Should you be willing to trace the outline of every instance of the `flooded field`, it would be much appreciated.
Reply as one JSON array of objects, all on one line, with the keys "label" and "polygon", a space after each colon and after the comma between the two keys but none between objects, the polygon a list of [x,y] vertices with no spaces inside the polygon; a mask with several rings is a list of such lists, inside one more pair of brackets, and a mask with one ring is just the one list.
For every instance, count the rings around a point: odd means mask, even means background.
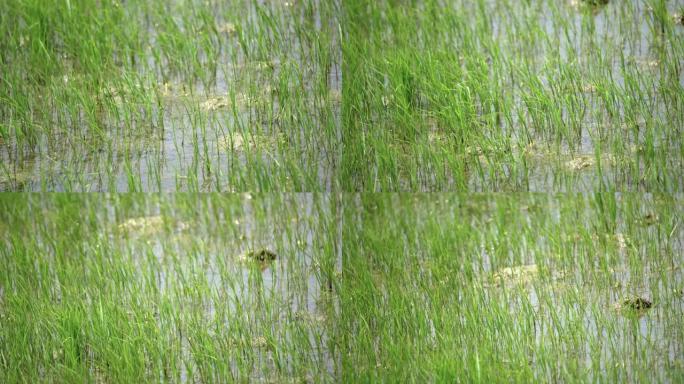
[{"label": "flooded field", "polygon": [[354,75],[343,77],[343,150],[340,177],[356,191],[552,191],[585,192],[604,188],[622,191],[682,192],[684,89],[684,29],[681,18],[684,2],[651,0],[607,1],[557,0],[525,2],[505,0],[465,0],[383,1],[345,0],[344,5],[343,72]]},{"label": "flooded field", "polygon": [[0,0],[0,250],[0,383],[30,382],[161,383],[247,383],[684,382],[684,0],[62,0]]},{"label": "flooded field", "polygon": [[341,73],[338,31],[333,2],[268,0],[264,1],[147,1],[127,2],[107,0],[88,7],[89,1],[54,2],[46,5],[39,1],[11,1],[0,4],[2,43],[0,102],[0,190],[59,191],[238,191],[322,191],[332,189],[338,142]]},{"label": "flooded field", "polygon": [[4,195],[0,200],[0,382],[86,381],[91,382],[329,382],[340,370],[340,353],[335,346],[335,322],[340,309],[337,294],[341,265],[336,207],[327,197],[309,194],[267,196],[255,195],[184,195],[163,196],[135,195],[53,195],[47,196]]},{"label": "flooded field", "polygon": [[269,382],[357,382],[380,381],[462,382],[597,381],[622,382],[680,382],[684,377],[684,201],[681,195],[637,194],[550,195],[542,194],[483,195],[435,194],[244,194],[220,195],[59,195],[0,195],[0,379],[4,382],[53,380],[195,382],[236,381]]},{"label": "flooded field", "polygon": [[684,231],[682,226],[683,196],[625,194],[619,195],[599,194],[587,196],[543,195],[362,194],[346,197],[343,242],[343,281],[340,293],[342,313],[339,323],[343,337],[343,382],[403,381],[409,382],[681,382],[684,377]]},{"label": "flooded field", "polygon": [[0,190],[94,191],[280,191],[303,192],[342,189],[346,191],[588,191],[597,190],[681,192],[683,183],[684,49],[683,0],[588,1],[578,0],[521,2],[508,0],[340,1],[299,0],[221,1],[178,0],[165,3],[102,1],[95,9],[78,0],[68,8],[57,2],[44,8],[39,2],[14,0],[1,5],[3,42],[0,66],[5,86],[0,89]]}]

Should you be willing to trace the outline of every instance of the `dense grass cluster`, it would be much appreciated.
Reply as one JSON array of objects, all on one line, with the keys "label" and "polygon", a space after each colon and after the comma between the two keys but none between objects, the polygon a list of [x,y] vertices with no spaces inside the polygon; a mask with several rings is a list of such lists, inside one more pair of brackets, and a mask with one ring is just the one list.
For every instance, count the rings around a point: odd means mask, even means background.
[{"label": "dense grass cluster", "polygon": [[[546,381],[679,382],[684,376],[682,320],[684,316],[683,202],[679,195],[597,194],[589,196],[413,194],[347,194],[333,198],[314,194],[148,196],[144,195],[42,196],[7,195],[0,197],[0,382],[60,381],[265,382],[366,382],[370,381],[431,382],[512,382]],[[250,252],[263,248],[275,253],[274,260],[249,259]]]},{"label": "dense grass cluster", "polygon": [[[523,382],[680,382],[684,377],[684,339],[682,319],[684,313],[683,204],[681,197],[599,194],[590,196],[504,195],[469,196],[448,194],[363,194],[345,199],[343,286],[340,295],[342,314],[339,324],[343,342],[343,382]],[[646,298],[654,304],[646,313],[626,306],[634,296]]]},{"label": "dense grass cluster", "polygon": [[600,189],[628,191],[682,191],[682,174],[684,107],[683,28],[673,16],[684,4],[676,1],[612,1],[598,8],[583,1],[474,1],[464,0],[384,1],[346,0],[344,6],[343,73],[343,106],[344,148],[340,176],[358,191],[437,191],[454,190],[489,191],[588,191]]},{"label": "dense grass cluster", "polygon": [[646,0],[603,2],[569,1],[364,1],[319,2],[314,0],[220,1],[187,0],[166,2],[72,0],[46,3],[34,0],[11,0],[0,4],[3,85],[0,89],[1,188],[7,190],[128,191],[316,191],[338,189],[358,191],[492,190],[541,191],[681,191],[684,95],[682,1]]},{"label": "dense grass cluster", "polygon": [[[339,306],[331,292],[339,285],[338,235],[333,204],[325,196],[303,195],[262,196],[222,195],[158,197],[139,195],[45,196],[1,196],[0,204],[0,382],[218,382],[303,382],[329,382],[340,369],[334,327]],[[247,251],[265,247],[278,256],[269,266],[243,258]]]},{"label": "dense grass cluster", "polygon": [[70,0],[62,1],[10,0],[0,3],[1,64],[0,111],[1,160],[0,188],[8,190],[129,191],[311,191],[331,189],[339,125],[334,120],[339,102],[339,49],[334,46],[339,29],[334,22],[334,3],[311,1],[167,1]]},{"label": "dense grass cluster", "polygon": [[3,0],[0,7],[0,192],[0,233],[0,383],[31,382],[305,383],[344,382],[684,382],[684,171],[684,0]]}]

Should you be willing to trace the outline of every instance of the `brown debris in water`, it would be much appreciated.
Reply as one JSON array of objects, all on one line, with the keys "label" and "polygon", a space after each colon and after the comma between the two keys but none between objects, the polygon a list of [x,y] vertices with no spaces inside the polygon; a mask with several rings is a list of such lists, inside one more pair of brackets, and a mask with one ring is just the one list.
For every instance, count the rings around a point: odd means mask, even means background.
[{"label": "brown debris in water", "polygon": [[225,150],[244,151],[250,149],[260,148],[272,151],[278,148],[279,144],[285,143],[285,139],[282,134],[276,133],[270,135],[246,133],[241,133],[237,132],[220,139],[217,144],[220,150]]},{"label": "brown debris in water", "polygon": [[256,265],[263,271],[269,268],[270,266],[276,259],[278,257],[276,253],[270,250],[265,248],[260,248],[262,249],[252,250],[242,254],[237,257],[237,261],[242,264],[246,266]]},{"label": "brown debris in water", "polygon": [[[565,166],[571,171],[580,171],[592,167],[596,165],[597,161],[596,157],[593,155],[580,155],[570,160],[565,162]],[[612,154],[607,154],[600,157],[601,165],[613,165],[615,162],[615,158]]]},{"label": "brown debris in water", "polygon": [[684,25],[684,13],[674,13],[673,15],[673,19],[675,23],[675,24]]},{"label": "brown debris in water", "polygon": [[276,253],[270,250],[264,248],[254,251],[249,251],[247,254],[248,257],[256,261],[263,262],[267,262],[275,260],[277,256]]},{"label": "brown debris in water", "polygon": [[[154,216],[147,216],[131,218],[119,224],[117,228],[121,231],[140,234],[143,235],[151,235],[159,233],[164,229],[165,223],[165,218],[161,216],[158,215]],[[182,231],[188,229],[189,225],[184,222],[179,221],[172,223],[175,230],[178,231]]]},{"label": "brown debris in water", "polygon": [[644,215],[641,221],[644,226],[650,226],[655,224],[659,221],[659,217],[657,214],[653,213],[646,213],[648,214]]},{"label": "brown debris in water", "polygon": [[498,285],[501,285],[505,283],[516,283],[525,284],[530,282],[536,278],[538,274],[538,269],[536,264],[529,265],[524,265],[513,267],[509,267],[503,268],[494,273],[493,278],[494,282]]},{"label": "brown debris in water", "polygon": [[237,30],[236,25],[232,23],[228,22],[221,25],[216,30],[220,33],[224,33],[230,35],[236,32]]},{"label": "brown debris in water", "polygon": [[586,155],[582,155],[570,160],[565,163],[566,167],[571,170],[576,171],[591,167],[591,166],[595,165],[596,162],[593,156]]},{"label": "brown debris in water", "polygon": [[638,296],[633,296],[623,300],[618,306],[618,309],[626,309],[634,311],[644,311],[651,308],[653,306],[652,302],[648,299]]}]

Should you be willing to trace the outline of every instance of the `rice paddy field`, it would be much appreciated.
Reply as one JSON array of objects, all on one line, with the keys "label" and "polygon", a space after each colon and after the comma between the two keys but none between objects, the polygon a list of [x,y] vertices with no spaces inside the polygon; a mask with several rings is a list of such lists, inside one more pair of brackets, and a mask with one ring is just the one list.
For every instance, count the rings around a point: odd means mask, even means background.
[{"label": "rice paddy field", "polygon": [[54,0],[0,0],[0,383],[64,382],[69,383],[373,383],[684,382],[684,0]]},{"label": "rice paddy field", "polygon": [[339,320],[344,382],[648,382],[675,383],[684,380],[684,269],[681,195],[673,198],[665,195],[598,194],[586,196],[548,195],[362,194],[346,198],[343,243],[343,281],[340,297],[342,314]]},{"label": "rice paddy field", "polygon": [[49,195],[4,194],[0,198],[0,381],[9,382],[412,382],[681,382],[684,377],[684,241],[682,196],[630,194],[557,195],[537,194],[344,194],[301,194]]},{"label": "rice paddy field", "polygon": [[340,177],[356,191],[551,191],[588,192],[596,190],[680,192],[682,188],[684,92],[684,29],[681,18],[684,1],[607,1],[555,0],[551,1],[467,0],[380,1],[346,0],[344,4],[343,53],[343,150]]},{"label": "rice paddy field", "polygon": [[2,84],[0,91],[0,189],[15,191],[108,191],[112,192],[201,191],[307,191],[331,190],[337,158],[339,136],[340,72],[339,26],[335,21],[335,4],[327,1],[172,1],[66,0],[45,2],[38,0],[11,0],[0,3],[0,41]]},{"label": "rice paddy field", "polygon": [[[103,195],[5,195],[0,198],[1,239],[0,262],[0,382],[28,382],[331,382],[341,369],[335,323],[341,307],[334,293],[340,283],[341,266],[337,207],[325,196],[306,194],[254,196],[250,195]],[[262,257],[261,249],[268,249],[276,257]]]}]

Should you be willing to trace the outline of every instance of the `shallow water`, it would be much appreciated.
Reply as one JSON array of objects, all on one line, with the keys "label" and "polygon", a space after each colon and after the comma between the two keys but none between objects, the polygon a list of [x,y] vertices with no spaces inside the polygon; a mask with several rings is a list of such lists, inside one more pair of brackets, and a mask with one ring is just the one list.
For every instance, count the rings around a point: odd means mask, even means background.
[{"label": "shallow water", "polygon": [[[390,17],[390,6],[381,2],[366,14],[373,24],[367,28],[362,20],[350,20],[355,27],[372,36],[366,44],[363,32],[348,46],[372,57],[364,63],[376,71],[367,73],[369,86],[379,84],[367,95],[385,94],[382,105],[376,100],[350,101],[350,108],[369,109],[364,121],[357,124],[360,138],[343,138],[356,145],[390,145],[377,151],[382,159],[371,149],[354,161],[366,161],[370,171],[361,171],[356,182],[357,189],[416,191],[553,191],[588,192],[607,185],[619,190],[678,192],[682,185],[681,129],[683,122],[678,111],[679,97],[666,89],[682,85],[679,39],[684,36],[684,28],[672,24],[672,37],[663,38],[649,2],[636,0],[628,2],[611,1],[608,5],[593,9],[567,1],[549,1],[526,4],[504,1],[467,2],[452,0],[443,4],[454,9],[453,25],[447,25],[447,19],[436,27],[430,26],[431,15],[423,2],[413,3]],[[475,121],[465,121],[474,128],[432,121],[439,115],[450,115],[453,105],[445,104],[443,87],[465,93],[474,104]],[[393,100],[401,96],[398,90],[408,87],[399,76],[400,68],[414,78],[420,101],[412,113],[393,109]],[[601,167],[589,166],[570,171],[565,163],[583,157],[601,159],[605,156],[615,160]],[[431,55],[459,61],[453,63],[456,83],[436,83],[433,78],[443,78],[449,63],[437,61]],[[411,133],[393,132],[397,124],[418,127],[415,141],[423,147],[419,150],[402,142],[415,140]],[[545,156],[526,156],[525,149],[530,143],[544,150]],[[672,15],[682,6],[681,1],[665,2]],[[509,109],[503,116],[494,104],[499,99]],[[403,69],[404,61],[415,60],[415,68]],[[374,30],[383,25],[388,25],[385,35]],[[527,88],[529,83],[537,83],[540,90]],[[382,173],[392,171],[393,181]],[[459,148],[464,146],[466,155],[460,156]],[[406,36],[408,31],[415,31],[417,36]],[[409,58],[396,54],[407,51]],[[462,168],[452,166],[451,161],[459,163]]]},{"label": "shallow water", "polygon": [[[158,333],[147,335],[161,343],[169,343],[170,356],[164,364],[181,367],[180,377],[173,378],[172,373],[160,371],[163,380],[188,382],[208,379],[209,372],[198,372],[197,361],[203,361],[201,349],[210,344],[227,348],[217,357],[226,363],[232,375],[257,381],[288,380],[329,380],[339,368],[335,349],[330,349],[339,305],[335,292],[328,288],[337,285],[339,258],[336,234],[334,206],[326,196],[310,194],[274,195],[140,195],[132,194],[52,197],[10,196],[0,199],[0,205],[4,206],[3,221],[11,224],[14,229],[0,232],[6,244],[0,251],[2,263],[13,267],[18,258],[11,256],[17,241],[27,242],[29,250],[37,252],[36,266],[49,265],[45,275],[37,275],[38,286],[25,287],[13,286],[14,276],[0,282],[0,313],[4,312],[5,288],[10,287],[9,300],[17,300],[28,289],[40,290],[40,286],[48,286],[54,301],[49,304],[58,312],[61,305],[77,305],[80,299],[90,307],[115,284],[118,293],[106,299],[119,303],[121,310],[143,316],[151,313]],[[99,285],[84,285],[79,299],[65,297],[80,283],[68,273],[71,263],[80,261],[87,281],[104,272],[108,275]],[[275,261],[263,265],[242,257],[248,250],[268,248],[278,255]],[[83,215],[83,225],[70,226],[68,218]],[[56,245],[65,241],[74,245],[68,251]],[[94,354],[91,368],[103,369]],[[254,364],[245,366],[244,356],[253,356]],[[226,364],[213,367],[215,375]],[[94,348],[107,347],[93,340]],[[62,259],[67,251],[69,262]],[[31,271],[19,270],[22,276]],[[41,293],[40,300],[48,299]]]},{"label": "shallow water", "polygon": [[[360,368],[348,377],[389,374],[430,380],[431,355],[454,349],[456,360],[467,359],[474,349],[484,351],[479,363],[496,367],[508,365],[511,372],[528,371],[535,380],[550,381],[568,379],[677,382],[682,373],[682,316],[684,312],[684,255],[684,232],[681,226],[682,196],[615,194],[616,216],[605,210],[614,201],[610,197],[554,195],[361,194],[347,198],[347,221],[343,247],[346,290],[341,291],[346,328],[365,332],[349,338],[349,365]],[[640,313],[616,307],[634,294],[653,301],[653,308]],[[355,297],[374,297],[373,305],[366,307],[355,303]],[[423,359],[408,362],[400,359],[422,351],[428,355]],[[658,220],[645,224],[644,217],[657,212]],[[365,352],[370,337],[376,352]],[[383,366],[377,372],[371,367],[374,361]],[[520,275],[502,271],[520,269]],[[519,348],[522,355],[507,355]]]},{"label": "shallow water", "polygon": [[[275,1],[237,2],[205,4],[213,9],[214,24],[219,27],[229,22],[242,28],[244,36],[239,38],[237,31],[219,33],[212,43],[217,51],[216,62],[200,49],[199,63],[210,76],[208,80],[190,78],[164,57],[155,58],[148,46],[135,61],[148,63],[120,83],[104,84],[103,89],[115,91],[97,92],[97,97],[102,99],[102,115],[94,118],[104,132],[97,135],[86,133],[90,118],[75,104],[76,114],[56,107],[50,129],[46,129],[34,146],[19,148],[14,138],[6,138],[0,146],[0,190],[99,191],[276,191],[328,190],[332,188],[336,151],[334,129],[329,138],[325,132],[336,124],[338,105],[327,100],[339,87],[339,52],[327,39],[328,34],[338,31],[328,9],[332,5],[313,2],[311,10],[305,3]],[[193,2],[167,4],[169,13],[179,13],[168,25],[152,24],[149,15],[144,18],[148,43],[164,51],[169,43],[169,34],[179,30],[190,34],[197,26],[188,24],[179,10]],[[237,134],[250,134],[257,139],[251,148],[228,148],[219,144]],[[239,100],[235,108],[230,104],[211,111],[202,107],[205,100],[234,96]],[[65,75],[63,82],[68,92],[76,94],[88,89],[76,75]],[[266,43],[257,39],[275,39],[268,51],[260,50],[258,57],[248,57],[240,46],[243,42],[255,48]],[[309,24],[317,28],[322,42],[306,41],[295,28],[304,28]],[[265,16],[278,19],[277,31],[262,23]],[[329,68],[319,67],[318,55],[329,55]],[[188,57],[182,62],[190,68],[197,64],[194,57]],[[152,98],[150,106],[133,92]]]},{"label": "shallow water", "polygon": [[[341,115],[342,101],[342,32],[350,21],[340,17],[343,7],[340,3],[262,1],[212,6],[215,27],[241,26],[251,47],[264,44],[256,39],[278,39],[277,49],[247,57],[235,28],[212,37],[217,53],[215,65],[205,51],[199,53],[199,63],[206,66],[207,79],[193,79],[165,58],[154,58],[147,47],[136,61],[147,63],[123,88],[151,94],[171,86],[171,96],[155,98],[148,107],[134,97],[127,97],[113,110],[96,119],[104,131],[103,138],[91,137],[82,111],[71,112],[55,109],[53,127],[32,148],[19,148],[11,137],[0,145],[0,190],[111,191],[291,191],[332,190],[335,185],[346,185],[345,189],[355,189],[337,171],[344,158]],[[465,185],[455,185],[455,171],[430,157],[451,143],[442,128],[427,124],[443,141],[420,154],[398,144],[394,149],[400,162],[416,162],[416,172],[400,171],[397,189],[419,191],[451,190],[590,191],[601,185],[613,185],[619,190],[642,191],[680,191],[682,183],[681,120],[676,96],[664,88],[674,78],[684,87],[684,79],[676,41],[663,40],[648,2],[637,0],[625,3],[613,1],[592,11],[571,1],[549,2],[520,6],[510,2],[486,1],[480,5],[456,0],[448,3],[466,15],[483,15],[485,23],[465,26],[493,37],[497,57],[484,34],[472,52],[462,53],[460,65],[467,75],[477,60],[498,61],[501,69],[483,73],[501,92],[500,98],[511,101],[512,112],[495,126],[482,126],[482,141],[475,145],[482,154],[456,159],[465,166]],[[152,46],[165,46],[169,31],[198,29],[181,16],[175,16],[173,27],[145,21],[147,38]],[[544,103],[519,86],[522,76],[535,76],[552,104]],[[220,143],[245,132],[259,138],[253,148],[228,148]],[[230,106],[207,112],[202,106],[207,100],[233,95],[241,101],[235,110]],[[598,159],[606,156],[615,159],[601,166],[591,165],[576,170],[568,169],[567,163],[582,157]],[[84,89],[77,75],[67,75],[63,81],[72,93]],[[620,88],[625,100],[612,100],[602,92],[606,86]],[[299,29],[310,27],[322,40],[318,42],[300,38]],[[475,109],[483,122],[491,118],[475,96]],[[544,152],[543,156],[524,154],[531,142]],[[275,31],[263,22],[264,14],[280,22]],[[684,37],[684,27],[673,25],[673,39]],[[371,175],[378,181],[383,179],[369,157]],[[682,5],[681,1],[665,3],[672,14]],[[419,34],[418,41],[427,46],[434,37]],[[531,41],[519,39],[521,34],[536,31]],[[628,99],[637,92],[645,97],[643,102]],[[565,79],[576,75],[581,84],[569,84]],[[172,14],[184,2],[167,5]],[[550,120],[551,113],[559,113],[560,121]],[[143,85],[133,85],[138,74]],[[328,61],[313,60],[327,54]]]}]

